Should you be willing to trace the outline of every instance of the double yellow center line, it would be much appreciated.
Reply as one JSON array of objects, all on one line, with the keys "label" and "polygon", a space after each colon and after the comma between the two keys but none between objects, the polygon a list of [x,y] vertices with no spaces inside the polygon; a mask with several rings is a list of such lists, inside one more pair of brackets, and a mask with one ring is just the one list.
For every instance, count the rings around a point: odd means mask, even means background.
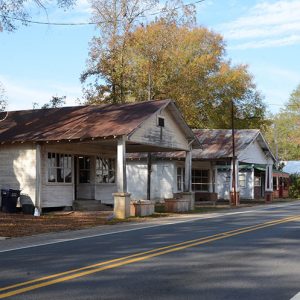
[{"label": "double yellow center line", "polygon": [[98,263],[80,268],[75,269],[27,281],[0,288],[0,299],[16,295],[30,291],[70,280],[106,270],[115,268],[153,258],[154,257],[186,249],[192,247],[238,235],[264,228],[288,222],[300,220],[300,215],[296,216],[288,217],[255,225],[220,233],[213,235],[183,242],[138,253],[127,256]]}]

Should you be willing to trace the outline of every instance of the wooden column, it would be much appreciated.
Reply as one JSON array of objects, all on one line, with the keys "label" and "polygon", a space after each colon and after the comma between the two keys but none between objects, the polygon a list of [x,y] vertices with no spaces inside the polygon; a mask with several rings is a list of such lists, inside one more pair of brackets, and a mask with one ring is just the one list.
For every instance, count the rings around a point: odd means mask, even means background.
[{"label": "wooden column", "polygon": [[117,147],[117,193],[113,193],[114,199],[114,217],[118,219],[124,219],[130,216],[130,195],[127,191],[127,187],[126,164],[126,136],[121,136],[123,137],[118,138]]},{"label": "wooden column", "polygon": [[184,192],[191,192],[192,188],[192,151],[186,151],[185,164],[185,179]]},{"label": "wooden column", "polygon": [[151,180],[152,164],[151,153],[148,153],[147,156],[147,200],[151,200]]},{"label": "wooden column", "polygon": [[239,188],[238,181],[238,173],[239,175],[238,161],[235,157],[231,162],[231,167],[230,186],[230,199],[231,205],[235,206],[239,205],[240,200],[239,199],[239,191],[238,186]]},{"label": "wooden column", "polygon": [[35,202],[35,206],[38,210],[38,212],[35,212],[35,215],[40,215],[42,209],[41,198],[41,178],[42,174],[41,169],[41,146],[42,145],[38,144],[36,146],[36,183]]},{"label": "wooden column", "polygon": [[255,170],[254,167],[252,167],[251,172],[251,184],[252,182],[251,189],[252,187],[251,194],[251,198],[254,199],[255,199],[255,178],[254,174]]},{"label": "wooden column", "polygon": [[265,172],[265,201],[268,203],[272,202],[273,196],[273,166],[270,164],[269,163],[266,167]]},{"label": "wooden column", "polygon": [[126,168],[126,138],[127,137],[123,136],[118,139],[117,146],[117,187],[118,193],[126,193],[127,191],[127,187]]}]

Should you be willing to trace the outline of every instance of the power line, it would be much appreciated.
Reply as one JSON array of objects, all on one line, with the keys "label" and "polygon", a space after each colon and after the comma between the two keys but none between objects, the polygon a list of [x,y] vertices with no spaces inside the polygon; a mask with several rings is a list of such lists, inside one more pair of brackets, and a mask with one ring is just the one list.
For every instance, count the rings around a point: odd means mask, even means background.
[{"label": "power line", "polygon": [[[22,22],[27,23],[35,24],[40,25],[44,25],[63,26],[78,26],[93,25],[109,23],[109,21],[97,22],[72,22],[68,23],[56,22],[47,22],[31,20],[28,19],[15,17],[6,15],[0,14],[0,17],[4,19],[6,19],[5,18]],[[195,5],[205,1],[206,0],[200,0],[186,4],[182,5],[185,6],[185,7]],[[156,15],[162,12],[163,12],[163,8],[162,10],[149,14],[150,16]],[[181,8],[180,6],[176,7],[175,6],[174,10]],[[145,16],[141,16],[144,17],[145,19]]]}]

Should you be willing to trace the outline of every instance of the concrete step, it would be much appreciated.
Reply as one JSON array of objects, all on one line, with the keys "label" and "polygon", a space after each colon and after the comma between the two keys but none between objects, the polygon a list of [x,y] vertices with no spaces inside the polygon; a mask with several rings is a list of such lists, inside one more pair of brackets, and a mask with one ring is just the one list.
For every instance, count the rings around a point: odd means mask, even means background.
[{"label": "concrete step", "polygon": [[79,211],[105,211],[112,210],[112,207],[104,204],[101,204],[101,202],[96,200],[76,200],[74,203],[73,208],[74,206],[74,210]]}]

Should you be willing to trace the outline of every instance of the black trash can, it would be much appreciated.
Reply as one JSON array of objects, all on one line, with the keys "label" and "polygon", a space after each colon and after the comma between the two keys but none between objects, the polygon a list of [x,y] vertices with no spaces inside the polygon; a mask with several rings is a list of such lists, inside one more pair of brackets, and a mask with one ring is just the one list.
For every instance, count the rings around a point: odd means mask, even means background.
[{"label": "black trash can", "polygon": [[22,206],[22,210],[24,214],[34,215],[32,214],[34,214],[34,210],[35,208],[33,204],[23,204]]},{"label": "black trash can", "polygon": [[1,196],[2,200],[1,205],[1,209],[3,212],[12,213],[16,213],[16,207],[17,201],[20,196],[20,190],[8,189],[1,189]]}]

